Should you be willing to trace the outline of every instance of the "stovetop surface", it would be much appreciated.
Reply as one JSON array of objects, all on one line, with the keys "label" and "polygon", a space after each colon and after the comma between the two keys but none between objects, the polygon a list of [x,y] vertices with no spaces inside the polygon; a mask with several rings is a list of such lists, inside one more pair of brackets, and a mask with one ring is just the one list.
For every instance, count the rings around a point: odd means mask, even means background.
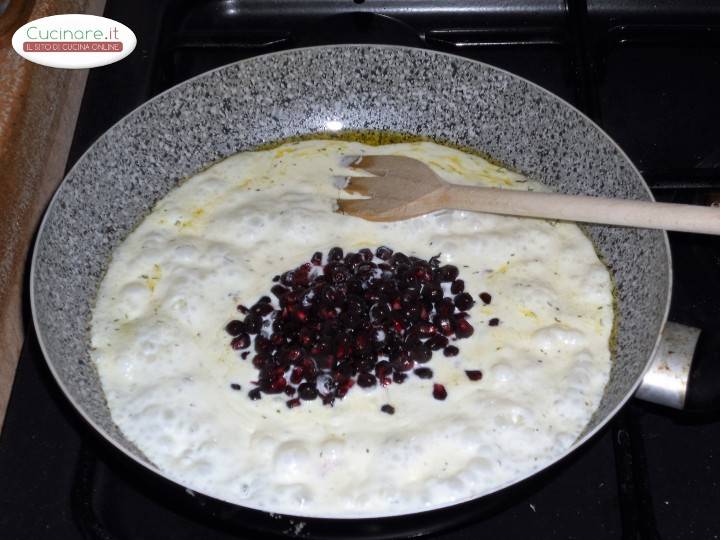
[{"label": "stovetop surface", "polygon": [[[150,11],[142,1],[109,1],[105,14],[129,26],[138,35],[138,49],[123,62],[91,70],[69,161],[70,166],[95,139],[122,116],[157,93],[189,77],[231,61],[292,47],[345,42],[403,44],[456,53],[502,67],[540,84],[578,106],[606,129],[639,167],[659,200],[703,204],[720,199],[720,98],[720,5],[710,2],[639,2],[625,1],[447,2],[441,6],[430,1],[319,0],[314,2],[217,0],[199,3],[159,0]],[[678,539],[720,538],[720,413],[691,414],[669,410],[632,400],[606,429],[543,479],[494,514],[432,538],[651,538]],[[100,440],[72,409],[49,375],[30,324],[0,442],[0,538],[123,539],[254,537],[250,531],[228,532],[223,524],[185,510]],[[687,234],[670,234],[675,274],[671,319],[715,332],[720,321],[720,239]]]}]

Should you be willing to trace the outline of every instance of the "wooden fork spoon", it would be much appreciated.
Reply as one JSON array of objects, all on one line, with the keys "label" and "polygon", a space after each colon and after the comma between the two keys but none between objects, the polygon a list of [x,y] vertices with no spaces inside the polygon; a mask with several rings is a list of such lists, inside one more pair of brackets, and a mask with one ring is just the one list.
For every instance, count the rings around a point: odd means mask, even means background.
[{"label": "wooden fork spoon", "polygon": [[572,221],[712,234],[720,234],[720,209],[690,205],[652,202],[574,195],[489,188],[452,184],[440,178],[423,162],[409,157],[388,155],[365,155],[352,161],[351,167],[375,176],[350,176],[344,191],[369,196],[364,199],[337,199],[338,212],[374,221],[399,221],[444,209],[465,210],[507,215]]}]

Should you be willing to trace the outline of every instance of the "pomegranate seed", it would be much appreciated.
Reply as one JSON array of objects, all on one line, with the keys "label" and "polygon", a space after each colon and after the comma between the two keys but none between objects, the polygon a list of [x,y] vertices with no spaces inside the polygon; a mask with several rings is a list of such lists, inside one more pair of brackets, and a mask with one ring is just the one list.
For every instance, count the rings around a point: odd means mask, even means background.
[{"label": "pomegranate seed", "polygon": [[318,251],[312,255],[311,260],[312,264],[316,266],[320,266],[322,263],[322,252]]},{"label": "pomegranate seed", "polygon": [[326,354],[315,357],[317,365],[320,369],[327,370],[331,369],[334,363],[334,359],[332,355]]},{"label": "pomegranate seed", "polygon": [[267,354],[261,353],[257,353],[253,358],[252,362],[254,367],[260,369],[266,366],[270,358]]},{"label": "pomegranate seed", "polygon": [[493,318],[488,321],[488,325],[492,327],[495,327],[499,325],[500,321],[498,318]]},{"label": "pomegranate seed", "polygon": [[388,361],[383,360],[379,362],[375,365],[375,373],[378,378],[382,379],[388,375],[392,372],[392,367]]},{"label": "pomegranate seed", "polygon": [[406,266],[410,264],[410,260],[404,253],[400,252],[395,252],[390,259],[391,263],[396,267],[401,265]]},{"label": "pomegranate seed", "polygon": [[433,397],[438,400],[445,400],[447,396],[447,392],[445,388],[442,384],[435,383],[433,386]]},{"label": "pomegranate seed", "polygon": [[298,388],[298,393],[300,398],[304,400],[313,400],[317,398],[318,394],[317,387],[313,384],[307,382],[302,384]]},{"label": "pomegranate seed", "polygon": [[441,335],[435,335],[426,341],[426,345],[433,351],[441,349],[447,346],[449,340],[445,336]]},{"label": "pomegranate seed", "polygon": [[394,359],[390,362],[394,370],[399,371],[408,371],[412,369],[415,364],[414,359],[410,358],[410,354],[404,351]]},{"label": "pomegranate seed", "polygon": [[436,270],[435,274],[440,282],[452,282],[458,277],[459,271],[457,267],[453,265],[447,265],[441,267]]},{"label": "pomegranate seed", "polygon": [[385,261],[390,260],[390,259],[393,254],[393,250],[386,246],[381,246],[376,249],[375,254],[378,258]]},{"label": "pomegranate seed", "polygon": [[474,329],[472,325],[466,320],[462,318],[456,318],[454,322],[454,327],[455,333],[458,339],[462,339],[470,337],[474,333]]},{"label": "pomegranate seed", "polygon": [[265,337],[261,335],[257,335],[255,338],[255,345],[254,347],[256,352],[271,352],[274,348],[272,341]]},{"label": "pomegranate seed", "polygon": [[426,283],[432,281],[432,270],[429,265],[425,266],[417,262],[413,267],[413,274],[416,279],[422,282]]},{"label": "pomegranate seed", "polygon": [[483,292],[479,294],[479,298],[482,300],[485,305],[487,305],[491,303],[492,297],[489,293],[485,292]]},{"label": "pomegranate seed", "polygon": [[377,353],[363,353],[362,357],[361,355],[356,356],[356,363],[357,361],[359,371],[369,373],[373,371],[375,366],[377,362],[378,357]]},{"label": "pomegranate seed", "polygon": [[245,332],[245,324],[238,320],[232,320],[226,325],[225,329],[228,334],[232,336],[237,336],[244,332]]},{"label": "pomegranate seed", "polygon": [[267,393],[278,393],[284,390],[287,383],[283,375],[279,375],[266,386],[261,389]]},{"label": "pomegranate seed", "polygon": [[271,287],[271,292],[279,299],[283,298],[287,293],[289,289],[281,285],[277,284]]},{"label": "pomegranate seed", "polygon": [[422,296],[424,300],[435,303],[440,301],[443,297],[443,291],[441,287],[434,283],[430,283],[423,286],[422,291]]},{"label": "pomegranate seed", "polygon": [[455,306],[451,298],[443,298],[441,301],[436,303],[436,310],[438,314],[442,317],[448,317],[453,314],[455,310]]},{"label": "pomegranate seed", "polygon": [[357,374],[358,371],[352,360],[343,361],[338,363],[336,369],[337,372],[345,377],[350,378]]},{"label": "pomegranate seed", "polygon": [[361,277],[366,280],[368,279],[373,270],[377,266],[373,263],[365,263],[360,265],[356,269],[356,275]]},{"label": "pomegranate seed", "polygon": [[331,262],[341,261],[343,258],[343,252],[342,248],[338,247],[332,247],[328,253],[328,261]]},{"label": "pomegranate seed", "polygon": [[290,290],[283,298],[283,304],[286,305],[291,305],[296,304],[299,302],[300,298],[297,292]]},{"label": "pomegranate seed", "polygon": [[286,402],[286,406],[291,409],[297,407],[301,405],[301,402],[299,398],[294,398]]},{"label": "pomegranate seed", "polygon": [[433,374],[433,371],[429,368],[425,367],[421,367],[414,370],[415,375],[422,379],[428,379],[432,378]]},{"label": "pomegranate seed", "polygon": [[273,312],[274,310],[271,304],[258,302],[251,308],[251,312],[261,317],[263,317]]},{"label": "pomegranate seed", "polygon": [[418,363],[423,363],[427,362],[431,359],[432,355],[432,351],[427,345],[423,344],[419,344],[414,347],[410,352],[410,358],[414,361]]},{"label": "pomegranate seed", "polygon": [[451,292],[451,293],[456,295],[460,293],[464,292],[465,286],[464,280],[458,279],[454,281],[453,281],[450,288]]},{"label": "pomegranate seed", "polygon": [[317,369],[314,361],[310,358],[305,357],[307,358],[303,358],[301,368],[302,366],[304,377],[305,375],[306,380],[314,379],[317,373]]},{"label": "pomegranate seed", "polygon": [[250,351],[245,351],[241,353],[241,358],[244,360],[246,360],[248,357],[250,353]]},{"label": "pomegranate seed", "polygon": [[330,286],[324,286],[317,292],[317,297],[319,302],[327,306],[334,306],[338,299],[338,295],[336,290]]},{"label": "pomegranate seed", "polygon": [[340,384],[336,392],[337,397],[341,398],[345,396],[349,390],[354,384],[353,379],[347,378],[344,382]]},{"label": "pomegranate seed", "polygon": [[308,285],[309,273],[312,267],[311,263],[305,263],[294,272],[292,276],[292,281],[293,285],[298,286]]},{"label": "pomegranate seed", "polygon": [[364,262],[365,262],[362,255],[358,253],[348,253],[344,259],[345,264],[349,267],[354,270]]},{"label": "pomegranate seed", "polygon": [[330,320],[328,319],[333,319],[337,317],[337,313],[334,308],[324,308],[324,307],[320,309],[318,313],[321,319]]},{"label": "pomegranate seed", "polygon": [[357,382],[360,387],[367,388],[371,387],[376,385],[376,378],[374,375],[367,373],[360,373],[357,378]]},{"label": "pomegranate seed", "polygon": [[250,342],[250,337],[247,333],[243,333],[235,337],[231,342],[231,347],[235,350],[245,349],[250,346],[251,340]]},{"label": "pomegranate seed", "polygon": [[369,335],[365,333],[358,333],[355,338],[355,346],[356,350],[361,351],[367,350],[369,348],[371,339]]},{"label": "pomegranate seed", "polygon": [[249,311],[249,309],[245,306],[241,304],[237,306],[237,310],[241,313],[243,314],[247,314]]},{"label": "pomegranate seed", "polygon": [[469,293],[463,292],[454,297],[454,303],[456,308],[461,311],[465,311],[471,308],[475,303],[472,297]]},{"label": "pomegranate seed", "polygon": [[289,385],[285,387],[284,392],[286,395],[290,396],[294,395],[295,391],[295,389],[293,386]]},{"label": "pomegranate seed", "polygon": [[290,382],[297,385],[298,384],[302,381],[303,377],[303,368],[299,367],[294,367],[290,377]]},{"label": "pomegranate seed", "polygon": [[404,304],[403,309],[403,314],[406,320],[410,322],[414,322],[420,319],[421,309],[422,311],[423,305],[419,303]]},{"label": "pomegranate seed", "polygon": [[451,357],[455,356],[459,353],[459,349],[455,346],[450,345],[444,348],[443,352],[446,357]]},{"label": "pomegranate seed", "polygon": [[396,384],[401,384],[407,379],[407,375],[404,373],[395,372],[394,374],[393,372],[393,382],[398,383]]},{"label": "pomegranate seed", "polygon": [[329,274],[330,279],[333,283],[338,284],[345,282],[351,275],[347,268],[343,266],[338,266],[333,269]]},{"label": "pomegranate seed", "polygon": [[371,250],[367,248],[362,248],[364,249],[360,249],[358,253],[362,256],[364,261],[368,262],[372,261],[373,257],[373,254]]},{"label": "pomegranate seed", "polygon": [[316,334],[314,330],[307,327],[305,327],[300,330],[299,335],[300,343],[305,347],[310,347],[316,338]]},{"label": "pomegranate seed", "polygon": [[421,337],[416,331],[410,330],[404,333],[404,342],[402,348],[410,352],[417,346],[422,345]]},{"label": "pomegranate seed", "polygon": [[261,399],[261,391],[259,388],[255,388],[251,390],[250,390],[248,394],[251,400],[257,400]]},{"label": "pomegranate seed", "polygon": [[385,404],[381,407],[381,411],[383,412],[391,415],[395,413],[395,409],[392,405],[386,404]]},{"label": "pomegranate seed", "polygon": [[262,318],[255,314],[251,313],[246,316],[244,321],[246,328],[247,333],[252,334],[259,334],[262,324]]},{"label": "pomegranate seed", "polygon": [[420,335],[425,337],[434,336],[437,330],[435,326],[429,323],[420,323],[414,326],[414,328],[417,328]]},{"label": "pomegranate seed", "polygon": [[479,370],[466,370],[465,372],[468,378],[472,381],[477,381],[481,380],[483,375],[481,371]]}]

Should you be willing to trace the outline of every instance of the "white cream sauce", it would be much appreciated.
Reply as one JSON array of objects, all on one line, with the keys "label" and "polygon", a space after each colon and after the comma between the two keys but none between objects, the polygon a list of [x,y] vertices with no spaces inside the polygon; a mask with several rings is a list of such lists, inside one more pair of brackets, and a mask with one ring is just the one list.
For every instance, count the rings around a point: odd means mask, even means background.
[{"label": "white cream sauce", "polygon": [[[576,225],[462,212],[444,212],[397,223],[374,223],[333,213],[334,199],[347,195],[338,190],[334,176],[359,174],[339,165],[341,156],[366,153],[407,155],[425,161],[447,181],[513,189],[542,188],[520,176],[472,155],[428,142],[373,147],[349,142],[307,141],[264,151],[237,154],[196,175],[168,194],[116,250],[99,291],[91,325],[92,352],[113,418],[125,435],[164,473],[189,488],[241,505],[305,516],[341,516],[388,515],[415,511],[479,495],[545,466],[572,445],[598,405],[610,370],[609,340],[613,319],[610,275]],[[337,246],[349,250],[383,245],[426,259],[440,252],[443,263],[457,265],[473,297],[486,290],[493,296],[490,306],[478,301],[470,312],[475,331],[471,338],[456,342],[461,354],[450,359],[437,352],[427,365],[435,372],[432,381],[411,375],[404,384],[362,389],[356,385],[331,408],[316,400],[288,410],[283,393],[253,401],[246,396],[258,371],[231,348],[223,326],[237,316],[236,304],[252,304],[271,289],[271,277],[307,261],[313,252]],[[443,402],[432,398],[432,382],[443,383],[449,395]],[[464,370],[482,369],[483,380],[470,382]],[[379,411],[386,402],[396,407],[392,416]],[[496,328],[487,325],[495,317],[502,321]],[[230,383],[241,384],[242,391],[231,390]]]}]

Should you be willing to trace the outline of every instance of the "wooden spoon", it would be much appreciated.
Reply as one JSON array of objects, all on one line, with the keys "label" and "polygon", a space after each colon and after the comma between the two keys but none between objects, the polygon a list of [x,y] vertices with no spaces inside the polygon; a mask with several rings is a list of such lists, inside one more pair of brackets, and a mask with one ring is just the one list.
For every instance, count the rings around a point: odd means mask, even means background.
[{"label": "wooden spoon", "polygon": [[365,199],[337,199],[338,211],[372,221],[394,221],[403,220],[444,209],[467,210],[498,214],[668,230],[713,234],[720,234],[720,209],[699,206],[548,193],[489,188],[453,184],[440,179],[424,162],[404,156],[366,155],[352,160],[350,167],[368,172],[376,176],[350,176],[344,191],[369,196]]}]

